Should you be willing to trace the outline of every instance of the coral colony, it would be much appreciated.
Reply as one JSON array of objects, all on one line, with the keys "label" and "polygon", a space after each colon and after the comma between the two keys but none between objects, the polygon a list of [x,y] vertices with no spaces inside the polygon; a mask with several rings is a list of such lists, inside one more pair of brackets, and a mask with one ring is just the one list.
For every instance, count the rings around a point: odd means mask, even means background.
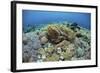
[{"label": "coral colony", "polygon": [[24,63],[37,62],[51,62],[60,61],[64,61],[68,62],[66,61],[80,60],[84,60],[91,59],[91,34],[90,30],[89,30],[78,25],[77,23],[64,22],[60,23],[62,22],[58,23],[54,23],[48,24],[42,27],[35,28],[34,26],[28,26],[26,30],[26,28],[23,28],[23,33],[22,38],[23,36],[22,45],[23,43],[22,54],[22,59]]}]

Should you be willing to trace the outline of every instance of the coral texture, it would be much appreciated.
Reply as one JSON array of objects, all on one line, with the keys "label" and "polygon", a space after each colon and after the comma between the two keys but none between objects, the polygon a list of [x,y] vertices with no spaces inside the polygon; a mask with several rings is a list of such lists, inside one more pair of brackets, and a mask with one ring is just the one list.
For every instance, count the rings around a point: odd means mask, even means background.
[{"label": "coral texture", "polygon": [[43,27],[39,28],[35,28],[35,27],[30,28],[29,32],[28,30],[29,28],[25,31],[27,32],[23,32],[23,38],[22,42],[23,46],[22,53],[23,62],[47,62],[51,61],[49,62],[58,61],[64,61],[71,60],[69,61],[76,60],[84,60],[91,59],[91,34],[90,30],[88,30],[80,26],[76,23],[61,22],[63,23],[58,23],[48,24]]}]

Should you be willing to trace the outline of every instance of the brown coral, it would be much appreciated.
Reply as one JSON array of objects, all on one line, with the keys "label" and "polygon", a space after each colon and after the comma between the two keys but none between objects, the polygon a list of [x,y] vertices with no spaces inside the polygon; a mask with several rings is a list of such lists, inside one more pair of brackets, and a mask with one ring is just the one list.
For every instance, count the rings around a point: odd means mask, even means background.
[{"label": "brown coral", "polygon": [[67,28],[67,27],[63,25],[64,26],[54,25],[49,25],[47,29],[48,39],[52,42],[57,44],[58,43],[62,41],[63,40],[73,41],[75,37],[75,35],[76,35],[74,31],[69,28]]},{"label": "brown coral", "polygon": [[59,32],[58,32],[56,27],[54,26],[48,26],[48,31],[47,29],[48,33],[48,36],[55,39],[56,38],[59,36]]},{"label": "brown coral", "polygon": [[48,40],[44,35],[40,40],[41,44],[44,44],[48,42]]},{"label": "brown coral", "polygon": [[63,40],[63,41],[56,45],[55,48],[61,47],[62,48],[65,46],[67,46],[71,43],[69,41],[65,40]]},{"label": "brown coral", "polygon": [[49,25],[47,29],[48,34],[48,38],[51,42],[56,43],[58,43],[60,40],[57,38],[61,35],[60,34],[56,26],[52,25]]},{"label": "brown coral", "polygon": [[67,27],[62,26],[61,28],[60,26],[61,31],[61,35],[65,36],[67,40],[72,41],[73,41],[76,35],[76,33],[74,31]]}]

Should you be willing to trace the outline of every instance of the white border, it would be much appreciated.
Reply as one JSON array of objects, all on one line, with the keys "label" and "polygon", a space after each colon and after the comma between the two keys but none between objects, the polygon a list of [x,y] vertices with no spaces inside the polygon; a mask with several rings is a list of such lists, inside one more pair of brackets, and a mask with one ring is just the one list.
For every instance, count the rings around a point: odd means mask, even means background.
[{"label": "white border", "polygon": [[[95,63],[96,59],[95,61],[96,57],[96,50],[95,45],[96,47],[95,41],[96,43],[96,36],[95,38],[96,32],[95,34],[96,30],[95,28],[96,26],[95,16],[96,14],[95,9],[89,8],[73,7],[67,7],[67,6],[65,7],[61,6],[63,7],[57,6],[53,6],[37,5],[33,5],[21,4],[17,4],[17,44],[16,51],[17,55],[16,60],[17,58],[16,66],[17,64],[17,70],[26,69],[33,69],[44,68],[59,67],[65,67],[78,66],[93,65],[95,65],[96,61]],[[22,9],[31,10],[39,10],[54,11],[58,11],[73,12],[91,13],[91,26],[92,24],[91,29],[91,43],[92,41],[91,48],[91,60],[83,60],[77,61],[79,60],[75,61],[69,61],[65,62],[67,61],[61,62],[50,62],[34,63],[22,63]]]}]

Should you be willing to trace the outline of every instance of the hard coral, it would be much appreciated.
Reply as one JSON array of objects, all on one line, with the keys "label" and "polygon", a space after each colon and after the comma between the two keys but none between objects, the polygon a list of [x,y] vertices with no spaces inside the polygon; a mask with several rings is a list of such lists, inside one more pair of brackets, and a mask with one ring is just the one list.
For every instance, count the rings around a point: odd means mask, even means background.
[{"label": "hard coral", "polygon": [[60,37],[60,34],[57,28],[55,28],[57,27],[53,25],[49,25],[47,29],[48,34],[47,32],[48,36],[48,39],[49,37],[50,41],[56,43],[58,38],[59,35]]},{"label": "hard coral", "polygon": [[59,55],[58,55],[54,53],[54,54],[51,55],[53,56],[46,56],[48,57],[44,60],[47,61],[58,61],[59,59]]},{"label": "hard coral", "polygon": [[66,39],[70,41],[73,41],[76,35],[76,33],[72,30],[70,28],[66,27],[64,25],[60,27],[62,33],[60,34],[64,36],[65,36]]},{"label": "hard coral", "polygon": [[56,44],[62,41],[63,40],[73,41],[75,37],[75,32],[69,28],[64,25],[60,25],[54,24],[56,25],[49,25],[47,29],[48,38],[49,38],[51,42],[56,43]]}]

